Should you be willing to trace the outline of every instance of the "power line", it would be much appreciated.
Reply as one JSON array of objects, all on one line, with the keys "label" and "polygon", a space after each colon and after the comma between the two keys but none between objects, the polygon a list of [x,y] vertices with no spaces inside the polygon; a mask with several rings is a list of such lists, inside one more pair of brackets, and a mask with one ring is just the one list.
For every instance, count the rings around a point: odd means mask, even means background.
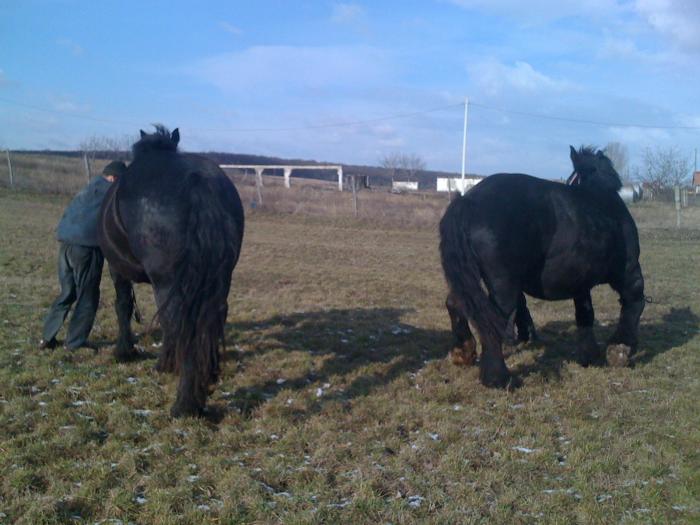
[{"label": "power line", "polygon": [[[217,128],[201,127],[192,128],[201,131],[234,132],[266,132],[297,131],[349,127],[391,120],[401,119],[463,107],[465,103],[461,102],[420,110],[393,114],[372,118],[349,121],[344,121],[322,124],[316,124],[282,127]],[[500,113],[549,120],[608,127],[695,131],[700,130],[700,126],[657,125],[603,121],[570,117],[496,107],[470,101],[469,106]],[[72,113],[63,110],[51,109],[15,101],[0,97],[0,102],[7,104],[43,112],[58,114],[68,117],[96,122],[135,126],[135,128],[144,124],[134,121],[104,118]]]},{"label": "power line", "polygon": [[[240,128],[207,128],[196,127],[192,129],[204,131],[237,132],[256,132],[295,131],[341,127],[349,127],[353,126],[405,118],[442,111],[463,106],[463,103],[455,103],[426,109],[409,112],[392,114],[379,117],[360,120],[338,122],[323,124],[283,127],[262,127]],[[137,126],[144,124],[137,124],[133,121],[119,120],[94,117],[86,115],[76,114],[54,109],[50,109],[6,99],[0,97],[0,102],[39,111],[63,115],[68,117],[99,122],[105,123],[126,124]]]},{"label": "power line", "polygon": [[644,129],[684,130],[700,130],[700,126],[659,125],[621,123],[606,121],[599,121],[595,120],[551,115],[540,113],[530,112],[494,107],[478,103],[469,102],[469,105],[483,109],[508,114],[559,121],[593,125],[605,127],[637,128]]},{"label": "power line", "polygon": [[340,122],[324,124],[288,127],[264,128],[231,128],[227,131],[247,132],[268,131],[295,131],[311,129],[318,129],[340,127],[348,127],[378,122],[405,118],[452,109],[463,106],[463,103],[457,103],[421,110],[410,112],[394,114],[375,118],[360,120]]},{"label": "power line", "polygon": [[3,102],[7,104],[43,112],[62,115],[68,117],[104,123],[125,124],[139,126],[132,121],[109,119],[78,114],[71,113],[62,110],[45,108],[37,106],[3,98],[0,98],[0,102]]}]

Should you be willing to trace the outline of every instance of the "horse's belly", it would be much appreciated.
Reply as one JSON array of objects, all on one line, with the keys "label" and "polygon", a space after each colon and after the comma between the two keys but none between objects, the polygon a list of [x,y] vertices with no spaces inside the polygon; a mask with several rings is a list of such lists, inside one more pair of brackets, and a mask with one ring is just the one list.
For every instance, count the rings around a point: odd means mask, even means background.
[{"label": "horse's belly", "polygon": [[607,271],[603,264],[599,264],[581,259],[562,260],[560,258],[549,260],[544,267],[540,279],[539,294],[530,294],[543,299],[554,300],[569,299],[584,291],[588,291],[593,287],[606,281],[606,275]]}]

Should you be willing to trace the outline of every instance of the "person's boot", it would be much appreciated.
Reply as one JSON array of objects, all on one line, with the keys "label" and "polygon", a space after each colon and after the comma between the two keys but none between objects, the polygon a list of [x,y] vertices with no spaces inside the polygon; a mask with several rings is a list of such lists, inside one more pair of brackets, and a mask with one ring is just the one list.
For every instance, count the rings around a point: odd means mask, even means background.
[{"label": "person's boot", "polygon": [[41,339],[39,342],[39,349],[43,350],[50,349],[55,349],[58,345],[58,341],[54,338],[49,339],[51,340],[47,340]]}]

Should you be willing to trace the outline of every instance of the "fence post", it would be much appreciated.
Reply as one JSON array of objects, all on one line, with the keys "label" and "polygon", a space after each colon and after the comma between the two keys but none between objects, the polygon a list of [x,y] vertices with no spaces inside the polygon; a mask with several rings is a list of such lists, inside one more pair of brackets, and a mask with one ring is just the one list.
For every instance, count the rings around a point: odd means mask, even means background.
[{"label": "fence post", "polygon": [[676,212],[676,225],[679,229],[681,225],[681,206],[680,187],[675,185],[674,190],[674,196]]},{"label": "fence post", "polygon": [[261,206],[263,205],[263,200],[262,193],[261,189],[263,185],[262,174],[263,168],[255,168],[255,178],[257,195],[258,201],[258,205]]},{"label": "fence post", "polygon": [[7,148],[6,153],[9,172],[10,187],[13,187],[14,183],[13,174],[12,161],[11,163],[10,150],[8,149]]},{"label": "fence post", "polygon": [[350,175],[349,180],[352,186],[352,192],[353,204],[354,216],[357,217],[358,215],[358,204],[357,197],[356,180],[356,176],[354,175]]},{"label": "fence post", "polygon": [[91,179],[91,174],[89,161],[87,155],[87,153],[84,153],[83,156],[84,164],[87,180],[89,183]]}]

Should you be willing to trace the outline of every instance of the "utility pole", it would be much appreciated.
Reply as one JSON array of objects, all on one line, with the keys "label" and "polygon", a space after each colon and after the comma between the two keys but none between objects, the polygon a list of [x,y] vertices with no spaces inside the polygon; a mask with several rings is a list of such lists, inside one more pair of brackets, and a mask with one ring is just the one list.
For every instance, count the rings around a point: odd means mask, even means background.
[{"label": "utility pole", "polygon": [[464,108],[463,142],[462,161],[461,177],[462,183],[461,190],[461,194],[464,195],[465,191],[466,160],[467,133],[468,113],[468,109],[469,101],[468,97],[465,97]]}]

